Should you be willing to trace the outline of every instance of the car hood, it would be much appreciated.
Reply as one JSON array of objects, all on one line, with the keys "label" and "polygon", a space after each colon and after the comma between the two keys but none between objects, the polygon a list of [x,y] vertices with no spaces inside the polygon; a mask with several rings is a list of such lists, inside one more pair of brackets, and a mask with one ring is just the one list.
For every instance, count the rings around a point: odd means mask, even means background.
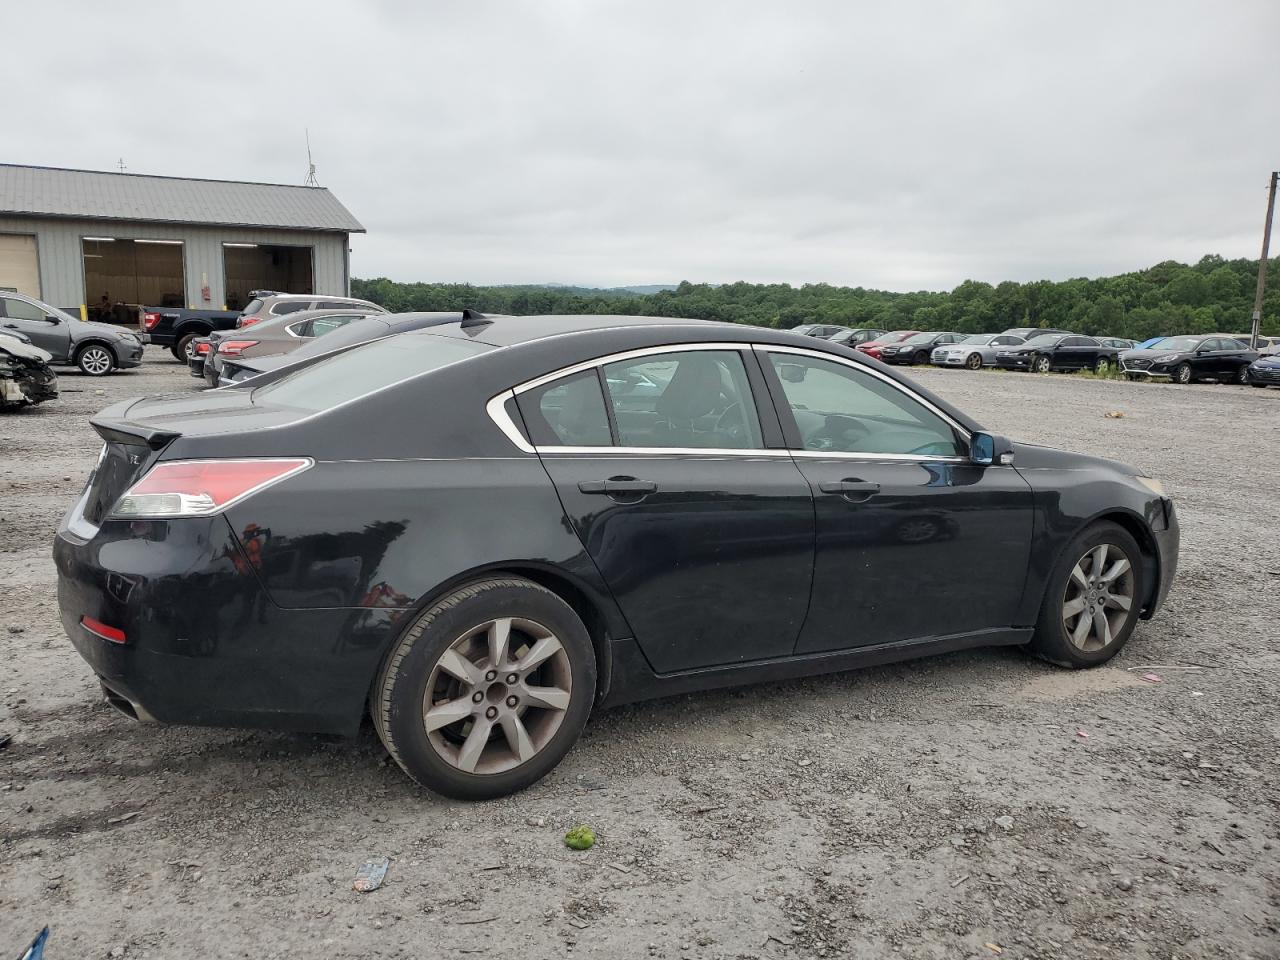
[{"label": "car hood", "polygon": [[36,360],[47,363],[52,359],[52,354],[39,348],[10,336],[0,336],[0,352],[23,359]]},{"label": "car hood", "polygon": [[1254,366],[1270,368],[1280,368],[1280,355],[1267,355],[1261,357],[1252,364]]},{"label": "car hood", "polygon": [[121,326],[93,321],[77,321],[70,327],[73,339],[79,334],[116,335],[124,334],[137,335],[135,330]]},{"label": "car hood", "polygon": [[1187,355],[1188,351],[1177,351],[1166,349],[1162,350],[1158,349],[1146,348],[1148,349],[1130,349],[1122,351],[1121,357],[1127,359],[1154,359],[1158,357],[1171,355],[1180,356]]}]

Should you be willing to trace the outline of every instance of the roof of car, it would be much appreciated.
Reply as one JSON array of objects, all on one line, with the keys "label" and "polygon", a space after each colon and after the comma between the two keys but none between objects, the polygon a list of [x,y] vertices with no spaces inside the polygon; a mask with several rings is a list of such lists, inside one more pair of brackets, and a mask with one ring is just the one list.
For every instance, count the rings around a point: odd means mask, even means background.
[{"label": "roof of car", "polygon": [[[683,327],[694,326],[738,332],[764,329],[726,322],[664,317],[613,315],[544,315],[540,316],[491,316],[433,327],[428,332],[438,335],[461,336],[497,346],[507,346],[559,335],[639,326],[666,327]],[[378,318],[393,324],[402,315]]]}]

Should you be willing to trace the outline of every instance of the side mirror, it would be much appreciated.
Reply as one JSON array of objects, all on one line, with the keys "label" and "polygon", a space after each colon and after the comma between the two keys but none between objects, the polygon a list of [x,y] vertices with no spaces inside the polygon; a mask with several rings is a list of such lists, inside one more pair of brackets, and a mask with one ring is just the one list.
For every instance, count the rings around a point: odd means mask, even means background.
[{"label": "side mirror", "polygon": [[969,458],[972,463],[983,466],[994,465],[1012,465],[1014,458],[1012,444],[1006,438],[987,433],[975,433],[971,436]]},{"label": "side mirror", "polygon": [[778,375],[783,381],[791,383],[800,383],[804,381],[807,375],[808,366],[800,364],[779,364],[777,367]]}]

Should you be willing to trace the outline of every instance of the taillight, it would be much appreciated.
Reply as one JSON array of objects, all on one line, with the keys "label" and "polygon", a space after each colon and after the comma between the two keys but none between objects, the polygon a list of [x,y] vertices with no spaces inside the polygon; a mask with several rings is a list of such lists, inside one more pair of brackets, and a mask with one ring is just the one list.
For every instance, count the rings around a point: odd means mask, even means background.
[{"label": "taillight", "polygon": [[127,643],[125,631],[107,625],[93,618],[85,616],[81,620],[81,626],[90,633],[102,639],[119,644]]},{"label": "taillight", "polygon": [[207,354],[210,350],[210,344],[206,342],[199,342],[195,344],[195,352],[199,355]]},{"label": "taillight", "polygon": [[237,320],[236,327],[241,328],[248,327],[260,322],[263,318],[256,316],[249,316],[247,317],[242,317]]},{"label": "taillight", "polygon": [[229,340],[220,343],[217,348],[217,352],[225,356],[238,356],[244,350],[257,345],[260,341],[248,340]]},{"label": "taillight", "polygon": [[143,319],[145,330],[150,331],[159,323],[162,315],[158,312],[152,312],[148,311],[143,313]]},{"label": "taillight", "polygon": [[111,517],[119,519],[157,519],[211,515],[263,489],[309,468],[314,462],[308,458],[260,459],[177,461],[159,463],[125,493],[113,507]]}]

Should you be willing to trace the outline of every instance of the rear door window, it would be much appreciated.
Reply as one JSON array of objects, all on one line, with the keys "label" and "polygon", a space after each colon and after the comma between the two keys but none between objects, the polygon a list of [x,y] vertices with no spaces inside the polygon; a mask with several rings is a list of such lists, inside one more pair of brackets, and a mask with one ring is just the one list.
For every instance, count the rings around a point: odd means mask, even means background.
[{"label": "rear door window", "polygon": [[620,447],[643,448],[758,449],[763,447],[759,421],[741,355],[733,350],[703,350],[662,353],[605,365],[603,369]]},{"label": "rear door window", "polygon": [[593,369],[564,377],[520,394],[518,403],[532,442],[538,446],[607,447],[612,445],[611,429],[597,370]]}]

